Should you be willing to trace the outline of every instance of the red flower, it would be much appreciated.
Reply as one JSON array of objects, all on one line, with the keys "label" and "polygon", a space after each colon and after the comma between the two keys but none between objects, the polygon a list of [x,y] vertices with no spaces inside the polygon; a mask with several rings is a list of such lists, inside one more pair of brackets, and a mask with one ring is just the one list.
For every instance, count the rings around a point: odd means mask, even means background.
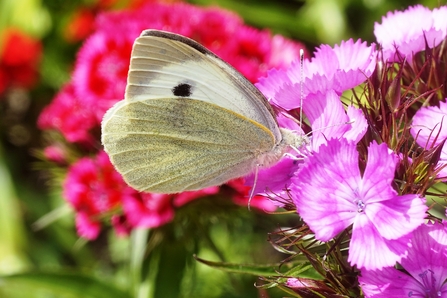
[{"label": "red flower", "polygon": [[80,159],[69,168],[67,176],[63,185],[64,190],[63,194],[68,203],[76,210],[76,220],[78,233],[82,236],[89,239],[93,239],[97,237],[99,233],[99,224],[101,215],[119,208],[126,197],[133,196],[136,192],[125,184],[120,174],[116,172],[109,160],[105,152],[101,151],[95,158],[84,158]]},{"label": "red flower", "polygon": [[16,86],[26,88],[32,87],[38,78],[38,66],[41,56],[42,48],[41,43],[17,29],[10,28],[5,31],[3,35],[3,39],[0,43],[4,45],[3,49],[0,49],[0,93],[4,92],[7,87],[12,86]]},{"label": "red flower", "polygon": [[98,13],[104,10],[110,9],[118,0],[99,0],[91,6],[82,7],[75,11],[71,17],[67,26],[64,33],[66,39],[70,42],[78,42],[83,40],[93,33],[96,27],[95,24],[95,20]]},{"label": "red flower", "polygon": [[77,42],[83,40],[89,36],[93,32],[95,28],[95,20],[96,14],[93,10],[86,8],[82,8],[74,12],[68,25],[65,30],[64,35],[66,39],[70,42]]}]

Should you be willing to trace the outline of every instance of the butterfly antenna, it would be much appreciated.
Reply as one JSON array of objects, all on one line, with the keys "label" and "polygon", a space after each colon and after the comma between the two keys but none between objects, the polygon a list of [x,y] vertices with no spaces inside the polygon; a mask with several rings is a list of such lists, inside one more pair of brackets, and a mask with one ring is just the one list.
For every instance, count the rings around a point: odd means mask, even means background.
[{"label": "butterfly antenna", "polygon": [[303,89],[304,73],[303,67],[304,53],[303,49],[300,49],[300,90],[300,124],[299,122],[300,127],[302,127],[303,111],[303,103],[304,93]]}]

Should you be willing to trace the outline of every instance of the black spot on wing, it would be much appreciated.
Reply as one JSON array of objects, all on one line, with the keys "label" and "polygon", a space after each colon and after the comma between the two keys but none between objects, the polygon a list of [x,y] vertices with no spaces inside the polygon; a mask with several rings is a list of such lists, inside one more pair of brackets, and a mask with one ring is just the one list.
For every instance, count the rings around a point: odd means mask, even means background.
[{"label": "black spot on wing", "polygon": [[185,83],[181,83],[176,86],[172,88],[172,92],[174,96],[183,97],[190,97],[192,94],[192,86],[189,84]]}]

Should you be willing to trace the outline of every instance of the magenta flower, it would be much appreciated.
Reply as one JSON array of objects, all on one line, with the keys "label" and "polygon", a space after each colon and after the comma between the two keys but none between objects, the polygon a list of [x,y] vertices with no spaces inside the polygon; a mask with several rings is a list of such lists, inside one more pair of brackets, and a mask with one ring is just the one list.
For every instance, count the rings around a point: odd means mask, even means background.
[{"label": "magenta flower", "polygon": [[[60,92],[40,116],[39,125],[40,129],[60,131],[67,141],[79,143],[86,149],[90,150],[96,146],[99,140],[95,140],[95,135],[106,110],[117,101],[124,98],[131,48],[134,40],[145,29],[151,28],[175,32],[194,39],[230,63],[252,81],[263,75],[272,67],[285,68],[298,56],[302,45],[265,30],[260,30],[246,26],[241,18],[235,14],[218,8],[203,8],[183,3],[168,4],[158,3],[146,3],[136,9],[101,13],[96,20],[95,30],[82,46],[77,56],[72,79]],[[99,162],[101,154],[96,158],[83,158],[70,167],[64,187],[64,194],[76,212],[78,233],[85,238],[94,239],[100,231],[100,224],[105,214],[107,219],[111,218],[113,227],[121,234],[125,234],[134,227],[156,227],[168,222],[173,218],[175,209],[194,199],[219,192],[218,187],[201,191],[162,197],[157,195],[140,194],[125,185],[118,173],[108,170],[112,165]],[[47,157],[60,163],[70,162],[70,156],[62,156],[51,144],[45,152]],[[271,211],[274,207],[266,198],[256,198],[253,202],[253,206]],[[246,204],[242,193],[233,183],[234,188],[231,194],[236,204]],[[112,207],[108,208],[98,206],[99,202],[109,202]],[[95,162],[98,168],[94,169]],[[102,173],[107,169],[107,174]]]},{"label": "magenta flower", "polygon": [[[359,142],[366,132],[368,125],[365,117],[362,111],[352,106],[346,111],[340,100],[340,96],[333,90],[329,90],[324,94],[320,93],[310,94],[306,97],[303,108],[305,114],[309,120],[311,127],[312,135],[307,146],[299,148],[298,160],[288,158],[284,158],[278,163],[270,168],[259,170],[255,187],[255,193],[262,194],[269,194],[284,195],[286,190],[291,184],[290,179],[300,174],[297,171],[304,158],[312,151],[317,151],[322,144],[326,144],[328,140],[343,138],[355,143]],[[280,126],[293,130],[300,135],[304,134],[296,122],[281,115],[277,118]],[[254,185],[254,175],[247,177],[247,184]]]},{"label": "magenta flower", "polygon": [[339,96],[343,92],[356,86],[362,83],[371,75],[375,68],[376,60],[376,53],[374,45],[368,47],[365,42],[358,41],[354,43],[352,39],[342,42],[340,46],[336,45],[334,48],[324,45],[316,49],[315,57],[310,60],[305,59],[303,67],[304,77],[301,78],[301,71],[299,61],[296,60],[287,70],[278,70],[274,69],[268,72],[268,77],[260,79],[256,85],[263,93],[268,98],[276,105],[288,110],[298,108],[300,104],[301,90],[301,82],[304,87],[303,90],[304,99],[310,94],[320,93],[324,94],[330,90],[334,90]]},{"label": "magenta flower", "polygon": [[385,144],[378,145],[375,141],[369,146],[368,161],[363,174],[359,170],[359,155],[356,149],[356,144],[342,138],[329,140],[326,144],[319,147],[319,151],[314,153],[306,159],[304,164],[292,181],[291,194],[300,215],[309,226],[315,234],[316,239],[323,241],[328,241],[353,224],[348,261],[359,268],[378,269],[392,265],[406,255],[408,241],[412,231],[423,223],[427,208],[424,204],[425,200],[416,195],[411,194],[399,196],[392,186],[396,165],[398,161],[397,156],[389,150]]},{"label": "magenta flower", "polygon": [[445,223],[428,223],[421,226],[412,232],[411,244],[408,250],[408,255],[400,261],[400,264],[405,271],[396,269],[392,267],[374,271],[362,270],[359,278],[359,282],[366,297],[382,298],[393,297],[425,297],[430,298],[447,297],[447,263],[447,228]]},{"label": "magenta flower", "polygon": [[292,59],[299,56],[299,51],[303,46],[279,36],[273,36],[267,31],[261,31],[244,25],[241,19],[235,14],[216,8],[203,9],[195,6],[181,3],[174,4],[148,3],[136,10],[109,12],[100,14],[96,23],[96,30],[85,42],[78,53],[71,82],[60,93],[43,113],[39,120],[39,128],[60,130],[69,142],[92,141],[88,131],[99,125],[106,110],[124,96],[131,50],[134,39],[145,29],[150,28],[170,31],[194,38],[231,64],[252,81],[265,74],[268,69],[274,67],[284,68],[290,64]]},{"label": "magenta flower", "polygon": [[136,36],[115,31],[115,34],[107,33],[101,31],[88,38],[78,53],[75,67],[72,78],[73,85],[75,89],[75,93],[84,106],[89,110],[94,111],[97,123],[100,123],[105,112],[116,102],[124,98],[126,84],[131,51],[133,42]]},{"label": "magenta flower", "polygon": [[123,202],[123,210],[128,223],[131,227],[152,228],[160,226],[172,220],[175,212],[171,202],[172,198],[172,195],[160,194],[142,193],[139,195],[124,197]]},{"label": "magenta flower", "polygon": [[67,154],[66,149],[64,149],[62,145],[57,144],[53,144],[45,148],[43,152],[44,155],[47,160],[60,164],[65,164],[67,161]]},{"label": "magenta flower", "polygon": [[102,217],[113,212],[123,211],[123,216],[114,216],[110,219],[118,234],[125,234],[129,230],[136,227],[143,228],[154,228],[170,222],[174,216],[175,209],[201,197],[217,193],[220,189],[216,187],[211,187],[203,190],[183,193],[175,195],[140,193],[126,185],[121,175],[114,168],[105,152],[101,151],[95,158],[81,158],[69,168],[64,184],[64,197],[73,208],[76,214],[76,225],[79,236],[89,239],[95,239],[100,231]]},{"label": "magenta flower", "polygon": [[49,130],[49,129],[56,130],[62,133],[65,138],[70,142],[92,143],[94,139],[90,132],[91,129],[100,123],[94,118],[91,110],[81,103],[78,97],[77,98],[72,84],[68,84],[58,93],[54,99],[42,112],[39,117],[37,125],[40,129]]},{"label": "magenta flower", "polygon": [[382,24],[375,23],[374,33],[378,42],[383,48],[383,58],[392,62],[399,61],[405,59],[411,61],[414,54],[425,49],[426,45],[430,48],[436,47],[445,39],[447,32],[447,6],[440,7],[432,11],[421,5],[416,5],[404,11],[389,12],[386,16],[382,18]]},{"label": "magenta flower", "polygon": [[[424,148],[429,149],[440,144],[447,139],[447,103],[443,102],[439,102],[439,107],[433,106],[420,108],[416,113],[413,118],[411,130],[412,135],[420,146]],[[440,155],[440,159],[438,163],[438,167],[441,167],[447,164],[447,144],[444,144]],[[438,176],[447,181],[447,167],[444,167],[439,170]]]},{"label": "magenta flower", "polygon": [[83,237],[89,239],[95,239],[98,235],[100,231],[100,216],[115,209],[120,207],[123,197],[134,195],[136,192],[125,184],[121,176],[113,167],[106,153],[102,150],[94,159],[85,157],[80,159],[69,168],[67,176],[63,185],[63,196],[73,208],[76,213],[76,223],[78,234]]},{"label": "magenta flower", "polygon": [[309,94],[303,107],[304,113],[311,124],[312,133],[311,148],[312,152],[319,149],[317,148],[328,141],[326,140],[344,137],[345,139],[358,143],[366,132],[368,124],[362,111],[352,106],[348,106],[347,112],[340,99],[340,97],[334,90],[328,90],[325,94],[318,92]]},{"label": "magenta flower", "polygon": [[[261,78],[257,86],[273,104],[287,110],[298,108],[303,94],[303,110],[311,125],[312,136],[309,145],[305,148],[299,148],[300,154],[299,158],[305,157],[308,152],[314,151],[328,140],[343,137],[354,142],[358,142],[366,132],[367,123],[362,111],[350,105],[346,111],[340,99],[341,94],[346,90],[354,87],[365,81],[373,72],[376,61],[376,54],[374,46],[367,47],[365,42],[349,40],[331,48],[325,45],[319,48],[311,61],[306,60],[304,64],[304,78],[301,78],[299,63],[295,63],[288,69],[283,71],[274,69],[269,72],[267,78]],[[294,176],[300,162],[283,160],[276,165],[268,169],[259,169],[258,178],[255,185],[253,175],[247,178],[247,184],[255,186],[255,193],[262,194],[272,194],[283,195],[290,184],[290,178]],[[280,126],[296,131],[300,136],[304,134],[296,121],[283,121],[280,114],[278,121]],[[305,87],[301,95],[301,86]]]}]

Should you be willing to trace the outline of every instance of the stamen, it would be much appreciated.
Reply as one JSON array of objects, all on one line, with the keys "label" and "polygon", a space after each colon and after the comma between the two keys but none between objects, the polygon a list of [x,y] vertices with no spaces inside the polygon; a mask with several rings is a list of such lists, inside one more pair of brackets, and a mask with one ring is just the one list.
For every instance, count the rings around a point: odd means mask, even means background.
[{"label": "stamen", "polygon": [[363,213],[365,209],[365,205],[366,206],[364,202],[362,200],[358,200],[357,203],[357,209],[358,207],[357,212],[359,213]]}]

